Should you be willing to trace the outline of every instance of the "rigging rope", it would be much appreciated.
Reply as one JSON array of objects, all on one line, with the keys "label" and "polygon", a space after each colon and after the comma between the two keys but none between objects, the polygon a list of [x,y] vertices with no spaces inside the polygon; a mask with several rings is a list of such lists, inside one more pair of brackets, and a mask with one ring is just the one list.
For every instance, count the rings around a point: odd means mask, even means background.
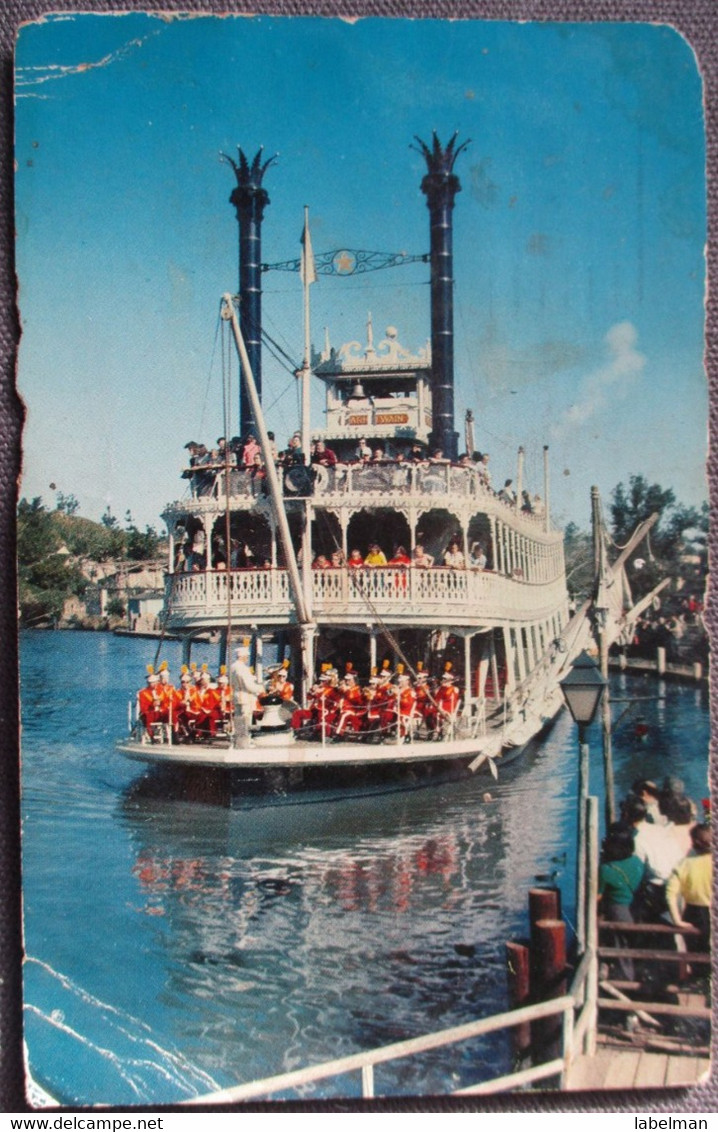
[{"label": "rigging rope", "polygon": [[204,399],[201,412],[198,430],[201,435],[204,425],[204,420],[211,381],[218,338],[220,333],[221,317],[218,313],[211,357],[208,372]]}]

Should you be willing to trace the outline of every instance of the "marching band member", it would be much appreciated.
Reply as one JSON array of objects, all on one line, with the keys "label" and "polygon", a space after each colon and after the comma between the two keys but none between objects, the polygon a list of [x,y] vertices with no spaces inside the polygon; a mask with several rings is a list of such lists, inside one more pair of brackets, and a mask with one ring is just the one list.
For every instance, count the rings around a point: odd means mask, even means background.
[{"label": "marching band member", "polygon": [[216,695],[217,702],[216,711],[216,722],[222,724],[226,734],[231,733],[234,700],[233,693],[229,683],[226,666],[222,664],[217,682],[218,685]]},{"label": "marching band member", "polygon": [[436,708],[433,704],[428,674],[424,669],[422,662],[418,662],[415,687],[416,703],[416,710],[419,720],[423,722],[428,732],[434,732],[436,725]]},{"label": "marching band member", "polygon": [[284,702],[293,701],[294,697],[294,686],[288,679],[289,660],[285,659],[276,674],[276,692]]},{"label": "marching band member", "polygon": [[418,721],[417,698],[415,690],[411,684],[409,675],[403,671],[403,665],[397,666],[398,676],[397,698],[398,714],[399,737],[409,741],[413,734]]},{"label": "marching band member", "polygon": [[174,724],[174,699],[176,691],[175,687],[171,681],[168,663],[166,660],[161,663],[159,670],[159,682],[158,689],[161,702],[162,722],[168,723],[171,728]]},{"label": "marching band member", "polygon": [[367,733],[377,736],[381,735],[382,714],[384,701],[383,697],[379,692],[379,678],[376,667],[372,669],[368,685],[364,688],[363,693],[365,708],[364,726]]},{"label": "marching band member", "polygon": [[377,688],[377,697],[381,706],[381,729],[385,734],[395,724],[397,715],[397,688],[391,683],[392,677],[389,660],[384,660],[379,676],[379,680]]},{"label": "marching band member", "polygon": [[138,715],[144,725],[146,733],[151,742],[155,741],[152,725],[163,722],[162,698],[159,689],[159,677],[152,665],[147,665],[147,686],[140,690],[137,697],[137,707]]},{"label": "marching band member", "polygon": [[200,671],[199,684],[197,688],[197,702],[200,709],[196,723],[196,730],[198,734],[207,735],[214,738],[218,714],[218,702],[217,689],[212,686],[207,664],[203,664]]},{"label": "marching band member", "polygon": [[196,725],[200,712],[197,689],[187,666],[183,665],[181,670],[180,687],[176,690],[174,699],[175,733],[179,741],[185,740],[194,741]]},{"label": "marching band member", "polygon": [[291,724],[293,730],[298,731],[316,723],[319,712],[319,698],[323,681],[328,682],[328,666],[323,666],[319,677],[312,686],[308,694],[306,708],[297,708],[292,715]]},{"label": "marching band member", "polygon": [[351,663],[348,662],[344,679],[339,686],[340,694],[338,705],[338,719],[335,732],[335,737],[340,737],[347,729],[355,734],[361,729],[364,713],[364,699],[361,689],[357,683]]},{"label": "marching band member", "polygon": [[452,666],[450,662],[446,663],[440,686],[437,690],[435,698],[437,704],[439,721],[443,732],[451,733],[457,717],[460,698],[460,693],[454,682],[454,677],[451,671]]}]

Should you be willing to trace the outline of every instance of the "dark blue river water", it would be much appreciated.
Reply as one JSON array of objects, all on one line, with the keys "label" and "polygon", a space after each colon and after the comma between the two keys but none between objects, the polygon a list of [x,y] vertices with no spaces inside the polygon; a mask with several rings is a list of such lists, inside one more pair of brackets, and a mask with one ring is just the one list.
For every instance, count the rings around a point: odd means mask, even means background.
[{"label": "dark blue river water", "polygon": [[[168,1103],[474,1019],[506,1008],[504,944],[526,933],[527,889],[554,873],[569,921],[573,920],[577,741],[575,727],[563,712],[549,737],[493,780],[488,774],[357,799],[346,790],[317,796],[226,796],[215,779],[201,790],[172,775],[159,775],[117,754],[113,744],[126,730],[128,700],[154,658],[154,643],[103,634],[35,631],[22,634],[22,753],[26,1040],[34,1078],[63,1103],[117,1105]],[[623,676],[613,679],[615,777],[619,798],[637,776],[679,775],[696,801],[707,794],[708,708],[706,692],[694,686]],[[441,1094],[510,1067],[510,1049],[501,1036],[377,1070],[376,1094]],[[307,1088],[302,1096],[359,1095],[359,1076]],[[600,736],[591,734],[591,791],[601,795]],[[169,642],[162,653],[178,669],[179,645]],[[638,714],[650,725],[646,740],[635,738]]]}]

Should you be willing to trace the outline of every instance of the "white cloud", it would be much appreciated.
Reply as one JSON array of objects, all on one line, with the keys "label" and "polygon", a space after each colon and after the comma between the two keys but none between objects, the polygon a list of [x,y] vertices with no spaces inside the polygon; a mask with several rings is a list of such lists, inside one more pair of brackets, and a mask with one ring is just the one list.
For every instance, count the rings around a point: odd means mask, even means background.
[{"label": "white cloud", "polygon": [[646,357],[636,349],[638,337],[636,329],[630,321],[624,321],[611,326],[604,339],[609,357],[607,363],[591,373],[581,383],[578,400],[566,409],[552,428],[552,436],[556,439],[564,436],[572,430],[584,424],[608,405],[610,400],[624,397],[630,385],[642,372],[646,364]]}]

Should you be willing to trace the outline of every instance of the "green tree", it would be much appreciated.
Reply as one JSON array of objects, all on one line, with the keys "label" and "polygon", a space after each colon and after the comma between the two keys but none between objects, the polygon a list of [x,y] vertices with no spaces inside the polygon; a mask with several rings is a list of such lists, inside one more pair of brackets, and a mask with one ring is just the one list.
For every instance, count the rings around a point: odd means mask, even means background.
[{"label": "green tree", "polygon": [[628,487],[620,482],[612,493],[611,514],[613,539],[618,546],[625,545],[640,523],[655,513],[660,517],[629,561],[629,576],[635,597],[646,595],[665,576],[672,577],[680,586],[688,585],[691,592],[703,593],[707,571],[708,504],[704,504],[700,509],[685,506],[676,502],[675,493],[656,484],[649,484],[643,475],[630,476]]},{"label": "green tree", "polygon": [[28,623],[60,617],[65,601],[70,594],[82,592],[85,582],[80,570],[68,560],[68,554],[62,545],[62,536],[55,524],[53,515],[46,510],[40,497],[36,497],[30,502],[22,498],[18,506],[17,537],[19,603],[21,621]]},{"label": "green tree", "polygon": [[58,511],[71,516],[75,515],[79,508],[79,502],[73,494],[66,495],[58,491],[56,505]]},{"label": "green tree", "polygon": [[127,529],[127,557],[134,560],[142,560],[154,558],[157,554],[160,540],[155,530],[149,524],[143,533],[133,526]]},{"label": "green tree", "polygon": [[575,523],[569,522],[565,528],[564,537],[564,549],[567,585],[570,594],[580,602],[590,595],[593,586],[594,574],[594,558],[592,536],[578,527]]}]

